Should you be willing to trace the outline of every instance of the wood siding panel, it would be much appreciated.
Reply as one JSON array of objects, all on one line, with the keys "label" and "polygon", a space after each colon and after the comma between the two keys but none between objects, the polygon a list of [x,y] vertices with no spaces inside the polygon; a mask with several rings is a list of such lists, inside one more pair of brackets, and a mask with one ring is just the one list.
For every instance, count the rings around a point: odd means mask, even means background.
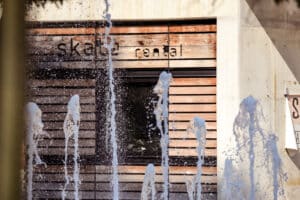
[{"label": "wood siding panel", "polygon": [[200,113],[194,112],[196,113],[170,113],[169,116],[169,120],[171,124],[174,121],[189,121],[195,117],[197,116],[202,118],[207,121],[216,121],[216,113]]},{"label": "wood siding panel", "polygon": [[[168,26],[162,25],[158,26],[156,25],[150,26],[116,26],[112,27],[111,32],[112,35],[117,34],[135,34],[144,33],[148,34],[155,33],[167,33],[168,31]],[[105,33],[104,29],[102,28],[97,28],[96,31],[101,34]]]},{"label": "wood siding panel", "polygon": [[[171,139],[169,145],[169,147],[174,148],[186,147],[187,148],[196,148],[198,145],[198,141],[196,139],[192,139],[191,141],[191,139],[187,140],[188,139],[180,140],[175,140]],[[206,146],[204,147],[211,148],[216,148],[217,146],[216,140],[206,140]]]},{"label": "wood siding panel", "polygon": [[[154,47],[164,45],[168,45],[168,34],[154,34],[148,33],[150,34],[143,34],[123,35],[113,35],[114,42],[119,44],[121,48],[122,47]],[[104,38],[105,37],[102,37],[102,41]]]},{"label": "wood siding panel", "polygon": [[212,68],[216,67],[216,60],[214,59],[209,59],[193,60],[189,60],[183,59],[185,60],[170,60],[169,62],[169,66],[167,67],[174,68]]},{"label": "wood siding panel", "polygon": [[179,32],[177,33],[188,32],[194,33],[197,32],[216,32],[217,30],[217,26],[214,24],[210,24],[208,25],[200,25],[202,26],[196,25],[170,25],[169,27],[169,31],[172,33]]},{"label": "wood siding panel", "polygon": [[[110,182],[111,178],[111,167],[100,165],[93,166],[89,165],[81,166],[80,173],[81,184],[80,187],[80,196],[84,199],[93,199],[96,194],[98,199],[111,199],[112,187]],[[63,166],[51,165],[46,167],[40,166],[35,168],[33,188],[35,198],[60,198],[61,194],[61,189],[64,184],[64,172]],[[145,166],[119,166],[118,168],[120,183],[119,188],[121,199],[140,199],[141,191],[144,178],[144,175],[146,168]],[[184,167],[176,166],[170,166],[169,172],[170,176],[170,183],[173,183],[170,187],[170,195],[174,195],[177,200],[178,195],[186,195],[186,181],[190,180],[191,181],[197,173],[197,169],[194,167],[182,166]],[[203,193],[215,193],[217,189],[216,186],[217,178],[215,175],[217,171],[217,167],[203,167],[202,172],[202,182],[209,185],[203,185],[202,189]],[[163,190],[162,183],[163,183],[161,166],[155,166],[156,176],[156,185],[157,195],[161,194]],[[73,190],[72,179],[67,188],[67,195],[69,198],[73,198]],[[71,166],[66,167],[71,175],[73,171]]]},{"label": "wood siding panel", "polygon": [[197,104],[173,104],[169,105],[169,111],[172,112],[178,113],[179,112],[216,112],[216,104],[204,104],[201,103]]},{"label": "wood siding panel", "polygon": [[[177,122],[172,122],[172,127],[169,128],[172,130],[185,130],[189,127],[191,127],[190,122],[179,122],[175,121]],[[208,130],[214,129],[215,131],[216,127],[216,122],[206,122],[205,124],[207,129],[210,129]],[[193,119],[192,117],[191,120]]]},{"label": "wood siding panel", "polygon": [[[95,91],[96,81],[92,79],[31,79],[28,83],[30,95],[29,97],[30,101],[36,102],[42,111],[42,121],[44,124],[44,130],[49,136],[38,142],[38,150],[41,155],[62,156],[66,153],[64,152],[65,142],[65,138],[63,130],[63,125],[67,112],[67,105],[72,95],[78,94],[80,96],[81,112],[80,117],[81,119],[79,133],[79,152],[81,156],[91,155],[95,155],[96,143],[96,118],[95,114],[96,110],[95,99]],[[68,154],[72,155],[74,151],[74,142],[72,137],[69,142]]]},{"label": "wood siding panel", "polygon": [[132,61],[114,61],[113,63],[114,67],[119,68],[126,68],[130,69],[139,68],[146,68],[150,69],[157,68],[167,68],[168,66],[168,61],[166,60],[134,60]]},{"label": "wood siding panel", "polygon": [[[63,130],[47,130],[47,134],[48,134],[50,139],[64,139],[65,137]],[[81,130],[79,136],[79,138],[94,139],[96,138],[96,131],[94,130]]]},{"label": "wood siding panel", "polygon": [[[207,68],[216,67],[216,25],[181,25],[167,26],[163,25],[153,26],[127,26],[113,27],[111,31],[115,44],[113,56],[114,64],[116,68],[140,68],[147,67],[147,62],[152,62],[149,67],[161,67],[182,68],[186,67],[193,68]],[[26,38],[29,45],[28,52],[34,61],[34,65],[39,68],[66,68],[70,69],[89,68],[96,68],[95,61],[106,60],[106,51],[103,45],[104,35],[104,27],[96,27],[86,28],[37,28],[29,30]],[[98,64],[97,67],[104,67],[105,64]],[[163,61],[169,59],[168,63]],[[84,65],[81,61],[85,61]]]},{"label": "wood siding panel", "polygon": [[72,34],[76,35],[85,34],[95,34],[95,29],[93,28],[89,28],[83,27],[85,28],[36,28],[28,29],[27,32],[28,35],[68,35]]},{"label": "wood siding panel", "polygon": [[192,95],[180,96],[176,96],[170,95],[169,98],[170,103],[209,103],[216,102],[216,96],[214,95],[210,95],[196,96]]},{"label": "wood siding panel", "polygon": [[[78,93],[73,93],[73,94],[66,97],[67,96],[33,96],[31,99],[32,101],[37,103],[38,104],[67,104],[67,103],[70,99],[70,97],[77,94]],[[81,97],[80,99],[80,103],[83,104],[95,104],[95,98],[87,97]],[[82,95],[80,94],[79,94],[80,96]]]},{"label": "wood siding panel", "polygon": [[182,86],[184,87],[170,87],[169,90],[169,94],[172,95],[184,95],[182,94],[189,95],[187,94],[193,95],[210,94],[216,94],[216,87],[214,86],[207,86],[203,87],[195,86],[188,87]]},{"label": "wood siding panel", "polygon": [[216,84],[216,78],[174,78],[172,82],[171,81],[171,86],[215,86]]},{"label": "wood siding panel", "polygon": [[29,80],[29,82],[28,82],[32,88],[39,87],[48,87],[46,88],[55,87],[89,87],[94,88],[95,86],[95,79],[52,79],[48,80],[42,79],[44,80],[35,79],[31,79],[33,80]]},{"label": "wood siding panel", "polygon": [[71,96],[75,94],[80,94],[80,97],[94,97],[95,95],[95,90],[93,89],[74,89],[56,88],[34,88],[31,90],[31,94],[37,96],[51,96],[55,95],[66,96]]},{"label": "wood siding panel", "polygon": [[[39,105],[40,109],[44,112],[42,113],[51,113],[55,114],[60,113],[66,113],[67,111],[67,105],[65,104],[62,104],[58,105]],[[89,104],[87,105],[82,105],[80,106],[82,114],[83,113],[95,113],[96,111],[95,105],[93,104]]]},{"label": "wood siding panel", "polygon": [[[49,145],[48,147],[42,148],[40,146],[39,150],[39,154],[42,155],[59,156],[64,156],[65,154],[65,152],[63,148],[61,147],[52,147]],[[95,147],[90,147],[88,148],[79,148],[79,155],[83,156],[94,155],[95,155],[96,151],[95,152]],[[73,155],[74,153],[74,149],[73,147],[69,147],[68,150],[68,155]]]},{"label": "wood siding panel", "polygon": [[[170,148],[169,151],[169,156],[184,157],[197,157],[198,155],[197,150],[196,148],[192,148],[186,149],[187,148],[182,149],[178,148]],[[217,156],[217,152],[216,149],[205,149],[205,156],[210,156],[215,157]]]},{"label": "wood siding panel", "polygon": [[[81,182],[79,195],[81,199],[112,199],[111,174],[111,167],[97,164],[91,165],[82,161],[87,156],[96,156],[97,121],[96,114],[96,80],[91,78],[81,79],[34,79],[30,80],[29,85],[31,96],[29,100],[37,102],[43,112],[42,119],[45,126],[45,130],[50,136],[39,143],[38,150],[42,156],[64,156],[64,140],[63,123],[67,110],[67,103],[72,95],[79,94],[81,106],[81,119],[79,137],[79,153],[82,159],[80,163],[80,176]],[[206,24],[198,25],[192,24],[188,25],[118,26],[111,29],[114,40],[118,45],[117,55],[113,55],[113,63],[115,68],[141,69],[176,68],[205,68],[210,70],[216,68],[216,24]],[[170,183],[169,193],[170,199],[188,199],[186,181],[191,181],[197,174],[196,164],[198,143],[194,134],[188,134],[186,130],[194,116],[205,118],[207,127],[205,157],[211,159],[217,157],[216,102],[216,78],[212,77],[194,78],[176,78],[172,81],[170,89],[169,120],[169,152],[170,160],[175,159],[183,160],[188,159],[187,164],[195,166],[185,166],[179,163],[169,167],[169,177]],[[103,42],[104,29],[95,24],[90,28],[37,28],[29,30],[27,34],[27,40],[30,44],[29,53],[32,58],[34,69],[43,70],[59,69],[90,70],[95,70],[107,67],[105,48],[100,47]],[[64,184],[64,176],[63,165],[48,165],[46,169],[44,166],[35,166],[34,173],[33,194],[35,199],[61,199],[61,190]],[[140,200],[146,166],[127,165],[118,167],[120,199]],[[216,163],[206,163],[202,168],[202,199],[217,199],[217,168]],[[157,198],[161,195],[163,190],[162,168],[155,165]],[[67,198],[74,199],[72,179],[70,184],[67,188]],[[93,53],[86,55],[86,43],[93,44]],[[70,138],[68,152],[71,157],[74,151],[73,145],[74,141]],[[66,55],[59,55],[63,52],[57,48],[62,42],[66,45]],[[164,51],[168,46],[177,50],[171,55]],[[71,50],[71,39],[74,46],[78,44],[77,50],[80,55]],[[73,174],[73,168],[68,165],[69,174]],[[154,49],[159,49],[159,55],[154,53]],[[148,54],[143,52],[149,50]]]},{"label": "wood siding panel", "polygon": [[[169,155],[172,160],[172,157],[179,159],[192,158],[192,157],[198,159],[198,153],[197,148],[199,144],[194,133],[187,130],[191,125],[191,120],[197,116],[203,118],[206,122],[206,142],[204,155],[205,159],[204,165],[212,166],[216,167],[216,161],[212,161],[217,157],[217,146],[216,113],[216,78],[199,77],[201,78],[173,78],[169,92],[170,96],[169,97],[170,102],[169,107],[169,138],[170,136],[169,145]],[[210,184],[217,185],[217,173],[215,170],[210,178],[214,181],[205,180],[203,186],[207,186],[211,191],[202,192],[202,197],[205,199],[216,199],[216,190],[213,189],[212,185],[205,185]],[[180,176],[180,180],[189,180],[183,171]],[[178,198],[179,197],[177,193],[170,193]],[[185,199],[189,197],[181,197]],[[180,195],[184,195],[182,192]]]},{"label": "wood siding panel", "polygon": [[216,44],[216,34],[214,33],[206,33],[196,34],[194,33],[190,34],[186,33],[188,34],[171,34],[169,35],[170,39],[170,45],[178,45],[180,44],[184,46],[211,46],[215,48]]},{"label": "wood siding panel", "polygon": [[[66,113],[43,113],[42,116],[43,121],[64,121],[66,116]],[[82,112],[82,110],[81,109],[80,118],[81,116],[81,121],[94,121],[96,120],[96,116],[95,113],[86,113]]]},{"label": "wood siding panel", "polygon": [[[196,139],[196,138],[195,134],[191,134],[186,131],[171,130],[170,129],[169,134],[170,139]],[[217,135],[216,131],[207,130],[206,137],[208,139],[216,139],[217,137]]]}]

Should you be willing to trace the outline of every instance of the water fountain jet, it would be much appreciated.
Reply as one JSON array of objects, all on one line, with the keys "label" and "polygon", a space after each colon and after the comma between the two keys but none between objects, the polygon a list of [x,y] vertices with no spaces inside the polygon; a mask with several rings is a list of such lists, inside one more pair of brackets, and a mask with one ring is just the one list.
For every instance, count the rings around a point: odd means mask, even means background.
[{"label": "water fountain jet", "polygon": [[141,200],[148,200],[149,198],[150,193],[151,195],[151,200],[155,200],[155,196],[156,192],[155,187],[155,168],[153,164],[148,164],[146,168],[145,176],[144,179],[142,189]]},{"label": "water fountain jet", "polygon": [[[202,187],[201,183],[202,171],[202,166],[204,163],[205,150],[206,140],[206,131],[205,120],[199,117],[194,117],[194,118],[190,123],[190,127],[187,128],[188,133],[196,134],[195,135],[198,143],[197,150],[198,155],[197,168],[197,173],[193,180],[189,182],[186,182],[187,190],[189,198],[189,200],[193,200],[196,198],[197,200],[201,200]],[[195,189],[196,187],[196,191],[195,193]]]},{"label": "water fountain jet", "polygon": [[80,114],[80,109],[79,96],[77,95],[73,95],[75,96],[72,96],[68,104],[67,109],[67,114],[64,121],[63,128],[65,136],[65,155],[64,166],[65,184],[62,191],[61,195],[62,199],[65,199],[67,194],[66,193],[67,186],[70,184],[70,180],[68,172],[68,166],[67,168],[68,162],[68,143],[70,138],[73,137],[74,141],[74,153],[73,157],[74,165],[73,173],[74,191],[74,199],[79,200],[80,175],[80,169],[78,161],[79,159],[79,155],[78,142],[79,136]]},{"label": "water fountain jet", "polygon": [[108,0],[105,0],[105,4],[104,17],[106,24],[105,29],[104,42],[104,46],[107,50],[108,51],[107,56],[108,61],[107,62],[108,66],[109,88],[109,98],[108,105],[109,111],[108,116],[110,124],[109,129],[110,137],[110,141],[112,149],[112,178],[113,196],[113,200],[119,200],[119,188],[118,167],[118,155],[117,136],[116,132],[117,128],[116,119],[116,107],[115,103],[116,99],[115,88],[115,83],[113,74],[114,72],[114,68],[112,60],[112,51],[114,47],[114,41],[112,37],[111,38],[110,33],[112,26],[111,15],[109,12],[110,4]]},{"label": "water fountain jet", "polygon": [[[265,195],[266,198],[268,198],[270,194],[255,194],[258,192],[257,187],[261,184],[258,179],[259,178],[258,173],[266,169],[267,175],[272,176],[273,180],[272,186],[273,188],[273,198],[277,200],[279,195],[284,195],[283,189],[281,187],[280,182],[286,179],[285,175],[282,170],[281,160],[278,151],[276,141],[277,143],[277,138],[274,134],[270,134],[270,131],[266,131],[261,125],[264,120],[263,112],[260,104],[258,100],[251,96],[249,96],[241,101],[239,112],[234,122],[233,131],[235,137],[236,143],[235,156],[239,159],[234,161],[237,162],[239,161],[244,162],[244,157],[248,156],[250,186],[249,199],[252,200],[256,199],[258,195]],[[259,167],[261,169],[259,171],[255,171],[255,167]],[[235,155],[230,155],[232,157]]]},{"label": "water fountain jet", "polygon": [[44,125],[42,122],[42,112],[36,103],[30,102],[26,105],[26,110],[27,118],[26,116],[27,134],[27,144],[28,148],[27,152],[28,156],[27,173],[27,199],[30,200],[32,199],[33,179],[33,169],[35,165],[39,165],[43,164],[46,165],[41,159],[38,152],[38,145],[39,139],[40,141],[43,136],[47,136],[47,135],[43,130]]},{"label": "water fountain jet", "polygon": [[169,113],[168,109],[169,95],[169,88],[172,77],[171,73],[169,73],[164,71],[160,74],[158,82],[154,88],[153,91],[159,98],[155,109],[154,112],[156,119],[156,125],[160,132],[161,137],[160,141],[162,154],[162,162],[161,162],[163,178],[164,183],[163,186],[163,198],[164,200],[168,200],[169,174],[169,165],[168,148],[169,144],[168,125],[168,117]]}]

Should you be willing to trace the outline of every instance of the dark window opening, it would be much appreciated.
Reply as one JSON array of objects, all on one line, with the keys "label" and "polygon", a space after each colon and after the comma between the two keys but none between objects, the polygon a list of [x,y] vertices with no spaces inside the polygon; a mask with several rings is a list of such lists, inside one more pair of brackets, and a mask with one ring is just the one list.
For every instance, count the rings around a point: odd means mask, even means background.
[{"label": "dark window opening", "polygon": [[135,82],[134,79],[130,81],[125,80],[125,85],[126,91],[124,95],[123,103],[124,107],[124,114],[126,117],[126,121],[124,129],[125,134],[126,133],[124,146],[126,151],[125,155],[126,159],[125,163],[132,163],[139,162],[145,159],[154,162],[161,157],[160,142],[159,143],[160,137],[158,129],[156,127],[156,122],[154,114],[153,114],[157,99],[156,95],[152,91],[155,83],[151,82]]},{"label": "dark window opening", "polygon": [[[115,70],[115,78],[116,104],[117,114],[116,118],[117,128],[119,164],[139,164],[143,165],[149,163],[154,163],[159,164],[161,159],[160,140],[160,135],[156,125],[154,110],[157,100],[157,96],[153,93],[153,89],[156,83],[159,72],[150,72],[140,73],[139,71],[123,70]],[[108,85],[108,81],[105,77],[106,72],[102,71],[97,79],[97,93],[98,131],[98,143],[97,147],[103,164],[109,164],[111,161],[111,148],[109,138],[110,136],[108,131],[109,127],[109,122],[107,102],[109,98]]]}]

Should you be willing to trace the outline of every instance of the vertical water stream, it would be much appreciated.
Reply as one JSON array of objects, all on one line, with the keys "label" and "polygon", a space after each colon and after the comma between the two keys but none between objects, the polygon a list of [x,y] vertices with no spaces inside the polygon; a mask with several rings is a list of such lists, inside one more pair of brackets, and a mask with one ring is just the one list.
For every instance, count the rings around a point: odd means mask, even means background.
[{"label": "vertical water stream", "polygon": [[206,140],[206,129],[205,120],[199,117],[194,117],[191,121],[191,125],[189,126],[187,130],[189,134],[190,133],[194,134],[196,138],[198,143],[197,150],[198,157],[197,166],[197,173],[193,180],[189,182],[186,183],[189,200],[201,200],[202,187],[201,183],[202,173],[202,166],[204,163],[205,150]]},{"label": "vertical water stream", "polygon": [[[241,103],[239,112],[234,122],[233,131],[236,141],[237,147],[234,151],[238,159],[234,160],[237,164],[242,165],[244,161],[244,157],[248,156],[248,161],[245,163],[249,165],[249,174],[250,186],[248,199],[253,200],[257,199],[258,196],[264,196],[268,199],[272,195],[273,199],[277,200],[279,195],[284,195],[284,192],[280,183],[286,179],[285,175],[282,170],[282,165],[277,146],[277,137],[264,129],[261,125],[264,121],[264,117],[263,112],[258,100],[251,96],[247,96]],[[273,188],[272,194],[266,192],[266,194],[263,193],[261,180],[259,174],[264,172],[264,176],[269,177],[269,181],[273,179],[271,187]]]},{"label": "vertical water stream", "polygon": [[171,73],[170,73],[163,71],[160,75],[157,83],[153,90],[155,94],[159,97],[154,113],[156,118],[156,124],[160,132],[161,136],[160,142],[161,146],[162,156],[162,162],[161,162],[163,178],[163,198],[164,200],[168,200],[168,196],[169,190],[168,192],[169,182],[169,165],[168,148],[169,144],[168,125],[168,118],[169,110],[168,112],[169,92],[169,88],[172,77]]},{"label": "vertical water stream", "polygon": [[141,200],[148,200],[149,198],[150,193],[151,195],[151,200],[155,200],[155,196],[156,192],[155,187],[155,168],[153,164],[148,164],[146,170],[144,179],[143,183],[141,196]]},{"label": "vertical water stream", "polygon": [[27,144],[28,148],[27,152],[28,156],[27,171],[27,199],[30,200],[32,199],[33,181],[33,167],[36,165],[45,164],[41,159],[38,153],[38,142],[45,133],[43,131],[44,124],[42,122],[42,112],[36,103],[29,102],[26,106],[26,110],[27,118],[26,116],[27,124]]},{"label": "vertical water stream", "polygon": [[104,47],[107,49],[107,57],[109,85],[109,99],[108,106],[106,107],[110,108],[109,114],[109,118],[110,126],[109,124],[110,141],[112,149],[112,178],[113,196],[113,200],[118,200],[119,198],[119,189],[118,166],[118,155],[117,150],[118,152],[116,129],[117,131],[116,124],[116,107],[115,103],[116,99],[115,89],[114,72],[114,68],[112,60],[112,51],[114,44],[113,38],[110,36],[110,32],[112,27],[111,14],[109,13],[110,3],[108,0],[105,0],[105,4],[106,6],[104,12],[104,18],[106,23],[105,26]]},{"label": "vertical water stream", "polygon": [[62,191],[61,195],[62,199],[65,199],[67,194],[66,191],[67,187],[70,183],[70,178],[68,172],[68,143],[70,138],[73,137],[74,141],[74,153],[73,157],[74,165],[73,173],[74,189],[74,198],[77,200],[79,199],[80,177],[79,157],[78,140],[79,136],[80,114],[80,106],[79,97],[78,95],[73,95],[68,103],[67,110],[67,114],[64,121],[63,128],[65,136],[65,147],[64,172],[65,184]]}]

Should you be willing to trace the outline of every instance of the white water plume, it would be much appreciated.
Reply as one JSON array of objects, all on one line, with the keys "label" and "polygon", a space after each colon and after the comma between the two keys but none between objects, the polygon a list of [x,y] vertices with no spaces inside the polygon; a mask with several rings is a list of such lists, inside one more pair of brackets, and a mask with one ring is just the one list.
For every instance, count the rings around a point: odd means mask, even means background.
[{"label": "white water plume", "polygon": [[48,135],[43,131],[44,124],[42,122],[42,112],[36,103],[30,102],[26,105],[26,114],[27,136],[27,145],[28,149],[27,152],[28,156],[27,173],[27,199],[30,200],[32,199],[33,179],[33,169],[35,165],[38,165],[45,164],[41,159],[38,152],[38,143],[43,137]]},{"label": "white water plume", "polygon": [[278,150],[277,144],[276,144],[278,139],[275,135],[270,133],[267,138],[267,141],[265,147],[265,156],[266,154],[265,164],[272,170],[269,170],[269,174],[271,174],[273,179],[272,183],[273,187],[273,200],[277,200],[279,196],[283,196],[284,195],[284,191],[282,187],[282,183],[287,180],[287,175],[283,172],[282,167],[282,163]]},{"label": "white water plume", "polygon": [[172,77],[171,73],[170,73],[163,71],[160,75],[157,83],[153,90],[154,93],[158,95],[159,98],[155,109],[154,112],[156,119],[156,125],[160,131],[161,137],[160,141],[162,154],[162,164],[161,162],[164,183],[163,186],[163,199],[166,200],[168,199],[169,175],[169,171],[168,173],[169,167],[168,146],[169,146],[168,123],[168,107],[169,97],[168,99],[169,94],[168,94],[170,83],[172,79]]},{"label": "white water plume", "polygon": [[206,131],[205,120],[199,117],[195,117],[193,118],[195,119],[191,120],[190,125],[187,129],[188,134],[192,133],[193,134],[195,135],[198,143],[197,150],[198,155],[197,168],[197,173],[193,180],[189,181],[186,182],[187,190],[189,198],[189,200],[201,200],[202,187],[201,183],[202,171],[202,166],[204,163],[205,150],[206,140]]},{"label": "white water plume", "polygon": [[105,0],[105,4],[106,6],[104,12],[104,19],[106,23],[105,25],[104,46],[107,50],[107,57],[109,84],[109,97],[108,107],[110,112],[107,114],[109,114],[108,121],[109,123],[110,141],[112,149],[112,178],[113,196],[113,200],[118,200],[119,198],[119,188],[118,167],[118,155],[117,136],[116,132],[117,128],[116,121],[116,107],[115,103],[116,99],[115,88],[115,82],[113,74],[114,70],[114,68],[112,60],[112,52],[114,45],[114,41],[110,33],[112,27],[111,14],[109,13],[110,3],[108,0]]},{"label": "white water plume", "polygon": [[[155,188],[155,168],[153,164],[148,164],[146,170],[143,183],[141,196],[141,200],[149,200],[147,199],[155,200],[156,191]],[[149,197],[151,193],[151,198],[149,198]]]},{"label": "white water plume", "polygon": [[222,199],[227,200],[232,200],[233,198],[240,199],[246,199],[243,194],[242,192],[242,188],[245,187],[244,183],[241,178],[240,174],[234,169],[233,163],[234,161],[230,158],[226,158],[225,161],[225,165],[223,174],[221,187],[222,195]]},{"label": "white water plume", "polygon": [[[282,165],[277,146],[277,137],[264,129],[261,124],[265,121],[261,105],[258,100],[257,100],[250,95],[241,102],[239,112],[234,122],[233,131],[235,138],[237,147],[235,150],[235,155],[230,155],[237,157],[235,161],[238,165],[249,165],[249,173],[250,189],[248,193],[248,199],[253,200],[257,199],[259,197],[270,198],[271,193],[263,190],[263,185],[269,184],[268,180],[273,180],[271,184],[273,189],[272,195],[273,199],[277,200],[280,195],[285,195],[281,184],[286,178],[286,177],[282,170]],[[260,174],[262,174],[267,177],[269,176],[265,183],[261,183]],[[247,190],[245,185],[243,189]],[[243,159],[248,157],[248,160]],[[228,185],[227,188],[231,188]]]},{"label": "white water plume", "polygon": [[70,138],[73,137],[74,141],[74,153],[73,157],[74,165],[73,173],[74,189],[74,198],[77,200],[79,199],[80,176],[80,167],[78,162],[79,158],[78,141],[79,136],[80,114],[80,107],[79,96],[77,95],[73,95],[75,96],[72,96],[68,104],[67,109],[67,115],[66,115],[63,127],[64,132],[65,136],[65,155],[64,166],[65,184],[63,188],[61,196],[63,200],[64,199],[65,199],[67,194],[66,190],[68,185],[70,184],[70,177],[68,173],[68,143]]},{"label": "white water plume", "polygon": [[[241,155],[243,153],[248,154],[249,164],[249,173],[250,185],[249,200],[255,200],[255,191],[256,189],[254,172],[255,162],[255,156],[256,156],[254,147],[255,145],[255,139],[256,135],[261,136],[261,140],[264,142],[265,138],[264,137],[263,131],[259,124],[261,115],[260,110],[257,109],[258,101],[251,96],[245,98],[240,105],[240,110],[237,117],[236,117],[233,129],[233,132],[236,138],[237,148],[236,152]],[[243,160],[243,156],[239,156],[240,159]]]}]

